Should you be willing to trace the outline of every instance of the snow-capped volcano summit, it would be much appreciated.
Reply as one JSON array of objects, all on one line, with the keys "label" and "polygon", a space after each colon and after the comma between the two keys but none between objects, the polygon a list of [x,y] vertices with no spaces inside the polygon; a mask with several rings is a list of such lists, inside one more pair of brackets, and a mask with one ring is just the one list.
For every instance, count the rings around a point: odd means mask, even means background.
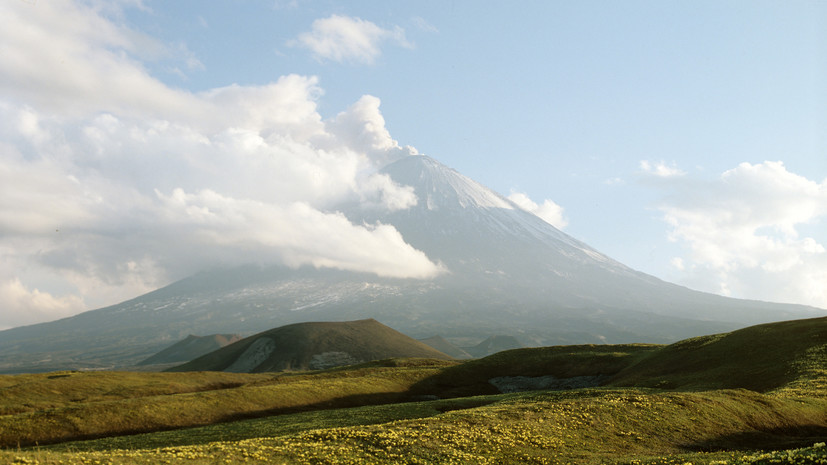
[{"label": "snow-capped volcano summit", "polygon": [[406,226],[404,218],[418,216],[420,220],[438,221],[449,224],[468,219],[471,217],[482,222],[477,225],[485,229],[486,233],[506,237],[517,236],[529,236],[537,238],[550,237],[580,247],[588,247],[558,230],[535,215],[524,210],[512,201],[486,187],[429,157],[420,155],[407,157],[385,167],[382,172],[389,175],[396,183],[412,187],[419,201],[417,205],[403,212],[387,214],[382,217],[390,220],[392,224]]},{"label": "snow-capped volcano summit", "polygon": [[414,187],[417,196],[427,209],[432,210],[443,208],[467,207],[512,209],[517,207],[511,201],[467,177],[427,156],[421,155],[413,155],[401,159],[385,167],[382,172],[387,174],[399,184]]},{"label": "snow-capped volcano summit", "polygon": [[389,211],[350,203],[337,208],[354,223],[393,225],[406,242],[446,270],[431,279],[382,278],[372,274],[324,269],[251,266],[203,272],[127,302],[53,322],[0,332],[0,372],[22,367],[45,369],[124,365],[144,358],[190,334],[253,333],[288,324],[311,321],[340,321],[372,318],[418,339],[436,335],[471,346],[494,334],[516,336],[525,346],[579,343],[664,342],[764,322],[817,315],[819,311],[809,307],[740,300],[693,291],[631,269],[566,234],[497,193],[426,156],[408,156],[386,166],[382,171],[397,184],[412,189],[418,201],[408,208]]},{"label": "snow-capped volcano summit", "polygon": [[546,274],[558,277],[584,267],[594,267],[616,274],[630,274],[641,278],[645,277],[568,235],[499,194],[431,158],[424,156],[409,156],[387,166],[382,171],[399,184],[412,187],[418,200],[416,205],[407,209],[391,212],[380,212],[344,207],[346,213],[353,222],[380,222],[390,224],[400,231],[407,242],[427,255],[433,260],[442,262],[454,274],[466,279],[478,280],[488,275],[519,277],[523,282],[529,283]]}]

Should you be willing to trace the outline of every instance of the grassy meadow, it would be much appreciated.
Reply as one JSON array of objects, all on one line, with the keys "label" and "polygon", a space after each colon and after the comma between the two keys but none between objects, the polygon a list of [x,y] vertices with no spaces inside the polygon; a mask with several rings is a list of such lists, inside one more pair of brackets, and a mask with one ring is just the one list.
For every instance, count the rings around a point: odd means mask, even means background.
[{"label": "grassy meadow", "polygon": [[[0,377],[0,463],[79,464],[140,464],[173,463],[211,464],[270,463],[344,464],[350,463],[587,464],[827,464],[827,318],[756,326],[727,334],[696,338],[670,345],[570,346],[513,350],[465,363],[418,359],[389,360],[318,372],[246,374],[207,372],[179,373],[68,372]],[[560,391],[530,391],[499,395],[486,380],[501,376],[547,376],[561,377],[604,375],[608,381],[599,387]]]}]

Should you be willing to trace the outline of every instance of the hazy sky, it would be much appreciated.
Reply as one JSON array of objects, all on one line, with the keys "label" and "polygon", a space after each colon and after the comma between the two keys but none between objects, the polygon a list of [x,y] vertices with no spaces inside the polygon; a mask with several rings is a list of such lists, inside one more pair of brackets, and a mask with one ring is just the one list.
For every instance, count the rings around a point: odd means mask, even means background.
[{"label": "hazy sky", "polygon": [[0,4],[0,328],[50,320],[129,299],[207,267],[251,261],[323,266],[426,279],[440,272],[439,265],[413,248],[390,226],[352,224],[328,208],[343,200],[357,200],[385,209],[404,209],[416,202],[411,190],[375,173],[385,162],[414,153],[424,153],[534,210],[559,228],[631,267],[692,288],[744,298],[802,303],[827,308],[827,1],[486,2],[482,1],[132,1],[4,0]]}]

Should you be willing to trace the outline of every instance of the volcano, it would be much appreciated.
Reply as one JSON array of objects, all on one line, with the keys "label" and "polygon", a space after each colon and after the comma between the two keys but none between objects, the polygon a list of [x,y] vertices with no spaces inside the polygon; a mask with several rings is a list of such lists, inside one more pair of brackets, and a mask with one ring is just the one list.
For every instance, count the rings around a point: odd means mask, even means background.
[{"label": "volcano", "polygon": [[373,318],[418,340],[438,335],[460,346],[471,347],[493,335],[511,336],[526,346],[590,343],[668,342],[699,335],[727,331],[758,323],[825,315],[823,310],[805,306],[734,299],[691,290],[633,270],[563,232],[499,194],[427,156],[407,156],[381,170],[398,184],[412,187],[418,200],[416,206],[391,212],[357,204],[344,204],[335,208],[356,224],[392,224],[410,245],[424,252],[433,262],[441,264],[445,272],[429,280],[384,278],[371,274],[327,269],[248,266],[202,272],[135,299],[61,320],[0,332],[0,372],[78,368],[108,368],[129,366],[190,334],[232,333],[253,334],[277,326],[310,321],[343,321]]}]

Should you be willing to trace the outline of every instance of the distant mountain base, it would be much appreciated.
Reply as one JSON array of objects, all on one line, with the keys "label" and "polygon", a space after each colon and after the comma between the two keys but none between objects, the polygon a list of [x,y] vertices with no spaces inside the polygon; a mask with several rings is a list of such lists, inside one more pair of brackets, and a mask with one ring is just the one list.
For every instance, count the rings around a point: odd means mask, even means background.
[{"label": "distant mountain base", "polygon": [[202,336],[189,335],[187,338],[136,364],[138,366],[170,364],[175,363],[179,364],[189,361],[242,339],[242,336],[235,334],[213,334],[215,335]]}]

